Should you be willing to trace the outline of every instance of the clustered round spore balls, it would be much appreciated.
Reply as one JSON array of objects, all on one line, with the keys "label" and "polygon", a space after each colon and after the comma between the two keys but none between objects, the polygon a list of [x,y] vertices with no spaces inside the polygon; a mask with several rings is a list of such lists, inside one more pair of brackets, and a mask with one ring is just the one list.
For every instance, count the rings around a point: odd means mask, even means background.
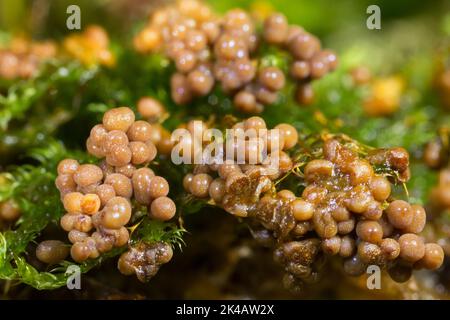
[{"label": "clustered round spore balls", "polygon": [[146,282],[157,273],[162,264],[164,264],[170,261],[173,255],[173,251],[171,245],[164,242],[158,242],[150,244],[143,242],[139,242],[131,247],[127,252],[121,255],[118,262],[118,268],[121,273],[125,275],[131,275],[135,274],[141,282]]},{"label": "clustered round spore balls", "polygon": [[150,124],[145,121],[135,121],[135,116],[132,110],[126,107],[122,107],[108,110],[104,115],[102,124],[94,126],[86,143],[88,151],[95,156],[103,159],[98,165],[92,164],[80,164],[74,159],[65,159],[58,164],[58,176],[55,183],[61,194],[62,201],[67,212],[60,220],[62,228],[69,233],[68,238],[73,244],[71,251],[72,258],[78,262],[97,257],[102,253],[109,251],[115,247],[121,247],[128,243],[129,233],[125,226],[130,220],[132,213],[132,199],[140,205],[147,206],[150,218],[163,221],[171,219],[175,215],[176,209],[175,203],[168,197],[169,189],[168,182],[162,177],[155,175],[152,169],[146,166],[156,157],[156,149],[150,138]]},{"label": "clustered round spore balls", "polygon": [[[193,172],[186,175],[183,180],[183,185],[186,191],[198,198],[212,198],[216,204],[221,206],[234,215],[246,217],[253,204],[253,198],[245,191],[254,192],[251,177],[267,174],[265,184],[258,192],[267,192],[266,186],[270,187],[270,181],[278,178],[292,168],[292,161],[286,151],[296,145],[298,137],[297,129],[288,124],[280,124],[273,129],[268,130],[263,119],[256,116],[235,124],[233,128],[237,130],[253,130],[254,135],[241,144],[236,141],[233,145],[234,154],[229,156],[224,149],[224,163],[207,165],[195,165]],[[235,198],[238,194],[241,198],[239,204]],[[240,165],[238,157],[245,161]],[[234,196],[227,195],[228,192]]]},{"label": "clustered round spore balls", "polygon": [[312,80],[321,78],[331,71],[337,68],[338,62],[336,54],[330,50],[326,49],[322,50],[320,40],[313,35],[305,31],[302,27],[295,25],[289,25],[285,16],[280,13],[274,13],[265,20],[263,29],[264,35],[264,39],[267,43],[287,49],[292,56],[292,60],[289,71],[290,76],[296,81],[297,85],[295,93],[295,100],[301,105],[310,105],[314,100],[314,93],[311,84]]},{"label": "clustered round spore balls", "polygon": [[[424,228],[426,221],[426,214],[423,206],[410,204],[405,201],[391,199],[391,183],[385,176],[375,173],[372,166],[384,159],[384,163],[401,174],[407,171],[408,156],[407,151],[397,148],[372,152],[365,160],[336,140],[326,140],[323,149],[324,159],[317,159],[309,161],[304,168],[305,179],[308,183],[302,194],[303,205],[297,208],[293,207],[292,213],[296,220],[306,212],[313,212],[310,221],[311,229],[322,239],[321,246],[322,252],[328,255],[338,255],[345,259],[344,270],[351,275],[359,275],[365,272],[368,265],[378,265],[386,268],[393,275],[400,269],[410,275],[412,268],[425,267],[431,269],[439,268],[443,261],[443,249],[436,249],[437,245],[425,244],[423,238],[418,235]],[[425,253],[425,246],[433,250],[434,264],[426,262],[429,258]],[[399,277],[392,276],[393,280],[400,281]],[[441,254],[435,254],[438,250]]]},{"label": "clustered round spore balls", "polygon": [[[96,258],[102,253],[109,251],[113,248],[125,245],[129,239],[129,233],[125,226],[130,220],[132,211],[130,199],[126,196],[133,192],[130,179],[120,174],[113,174],[105,176],[101,168],[93,164],[79,164],[76,160],[66,159],[59,162],[56,184],[60,191],[64,207],[67,213],[60,219],[60,225],[68,234],[69,241],[73,244],[70,251],[73,260],[81,262],[91,258]],[[115,179],[110,177],[116,175]]]},{"label": "clustered round spore balls", "polygon": [[[133,165],[146,159],[146,154],[151,162],[152,157],[156,156],[156,152],[161,155],[167,156],[170,155],[173,145],[171,138],[171,133],[159,123],[166,113],[164,105],[156,99],[151,97],[143,97],[137,101],[137,107],[139,114],[146,120],[141,120],[133,122],[128,131],[124,131],[125,135],[116,131],[105,138],[114,141],[129,141],[128,149],[132,152],[136,153],[134,158],[132,157],[131,161]],[[105,131],[112,131],[106,129],[105,124],[100,124],[92,128],[91,133],[86,145],[90,153],[99,158],[105,157],[107,152],[105,148],[109,148],[110,141],[103,147],[99,149],[98,144],[102,141]],[[118,148],[114,153],[121,155],[127,160],[128,154],[128,150],[123,148]],[[113,111],[116,112],[126,112],[131,116],[131,109],[122,107],[121,111]],[[133,166],[129,165],[124,167],[119,171],[127,172]],[[103,163],[101,167],[105,167],[108,163]]]},{"label": "clustered round spore balls", "polygon": [[431,196],[430,194],[432,205],[440,209],[450,209],[450,169],[446,168],[448,169],[443,169],[439,172],[439,176],[438,183],[431,191]]},{"label": "clustered round spore balls", "polygon": [[[444,256],[442,248],[435,243],[425,243],[423,237],[419,236],[426,223],[426,213],[421,205],[412,205],[405,201],[391,199],[391,182],[387,177],[374,171],[373,164],[381,164],[398,172],[399,178],[408,172],[408,153],[400,148],[374,150],[365,159],[335,138],[324,138],[322,157],[311,159],[301,166],[305,186],[300,196],[287,189],[277,191],[275,182],[280,175],[300,166],[288,155],[281,157],[278,170],[273,171],[273,167],[226,164],[211,167],[185,177],[183,183],[188,192],[199,198],[211,199],[231,214],[248,218],[259,225],[253,233],[257,240],[266,245],[270,243],[275,246],[274,259],[284,266],[286,273],[284,283],[293,288],[318,280],[320,269],[326,256],[339,256],[344,260],[344,272],[355,276],[363,274],[369,265],[377,265],[387,269],[395,281],[407,281],[413,268],[437,269],[442,263]],[[212,173],[217,168],[218,178],[213,178]],[[297,139],[296,131],[293,135]]]},{"label": "clustered round spore balls", "polygon": [[115,172],[121,171],[130,179],[135,166],[146,165],[156,157],[157,151],[155,144],[151,140],[153,127],[146,121],[142,120],[135,121],[135,116],[133,111],[127,107],[120,107],[109,110],[105,113],[103,119],[103,123],[97,125],[92,128],[90,135],[86,142],[86,146],[89,153],[99,158],[105,158],[105,166],[114,167]]},{"label": "clustered round spore balls", "polygon": [[80,33],[75,33],[71,34],[64,39],[63,46],[67,53],[85,65],[90,66],[100,64],[109,67],[113,66],[115,63],[115,56],[109,48],[109,37],[106,31],[101,26],[95,25],[89,25]]},{"label": "clustered round spore balls", "polygon": [[262,36],[256,32],[256,25],[248,13],[241,9],[232,9],[222,17],[216,16],[209,7],[196,0],[183,0],[174,5],[160,9],[153,14],[148,24],[134,39],[135,48],[141,52],[163,51],[175,64],[176,70],[171,79],[171,95],[176,104],[184,105],[196,97],[208,95],[212,90],[216,83],[220,83],[223,90],[233,96],[234,104],[240,111],[248,113],[261,113],[265,105],[274,104],[278,98],[278,92],[284,88],[286,81],[284,72],[280,68],[273,66],[262,66],[257,55],[257,49],[262,41],[287,49],[291,54],[293,59],[290,74],[297,83],[296,98],[301,104],[310,104],[313,99],[313,92],[310,84],[311,80],[320,78],[337,66],[337,56],[329,50],[321,50],[319,39],[304,31],[301,27],[288,24],[285,16],[279,13],[272,14],[264,23]]},{"label": "clustered round spore balls", "polygon": [[0,78],[9,79],[15,79],[17,78],[26,79],[30,78],[36,74],[40,66],[43,62],[56,56],[57,48],[53,42],[49,41],[36,42],[27,40],[22,38],[15,38],[4,48],[0,48]]},{"label": "clustered round spore balls", "polygon": [[210,8],[196,1],[180,1],[175,5],[160,9],[154,12],[148,24],[134,39],[135,48],[141,52],[154,52],[161,49],[174,62],[177,72],[172,75],[171,83],[172,97],[177,104],[186,104],[195,96],[203,96],[210,92],[214,85],[215,80],[213,74],[211,56],[211,46],[219,35],[220,31],[219,24],[214,19]]}]

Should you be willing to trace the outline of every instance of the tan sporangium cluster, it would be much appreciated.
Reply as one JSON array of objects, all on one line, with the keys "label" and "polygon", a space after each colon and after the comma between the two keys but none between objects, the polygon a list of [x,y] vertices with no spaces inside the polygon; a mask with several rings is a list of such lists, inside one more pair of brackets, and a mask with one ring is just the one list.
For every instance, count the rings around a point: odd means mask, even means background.
[{"label": "tan sporangium cluster", "polygon": [[277,66],[262,66],[258,51],[263,42],[279,47],[289,53],[291,62],[289,75],[297,83],[296,100],[301,104],[311,104],[314,99],[311,81],[322,77],[337,67],[337,56],[329,50],[321,50],[321,45],[318,39],[298,26],[288,24],[286,17],[280,13],[274,13],[265,20],[261,33],[257,33],[257,25],[246,11],[239,9],[232,9],[221,17],[212,12],[210,7],[196,0],[182,0],[173,5],[162,8],[153,13],[147,25],[134,37],[134,47],[141,53],[163,52],[174,64],[177,71],[171,76],[171,97],[176,104],[183,105],[189,103],[196,97],[207,96],[218,83],[224,91],[231,96],[237,109],[246,113],[261,113],[266,105],[274,104],[278,99],[278,92],[285,87],[287,75]]},{"label": "tan sporangium cluster", "polygon": [[[375,149],[363,157],[344,143],[333,137],[324,138],[320,157],[312,158],[302,163],[297,162],[296,158],[283,151],[277,168],[263,162],[255,165],[242,164],[196,165],[193,173],[186,175],[183,184],[187,192],[196,198],[203,199],[221,207],[230,214],[248,219],[253,235],[260,243],[274,247],[274,259],[281,264],[286,272],[284,283],[293,290],[301,288],[303,284],[317,281],[320,277],[320,270],[326,257],[337,256],[342,258],[344,271],[350,275],[357,276],[365,273],[368,265],[377,265],[387,270],[394,280],[400,282],[408,280],[413,269],[438,269],[443,262],[444,254],[442,248],[434,243],[426,243],[420,233],[426,224],[426,213],[423,206],[393,199],[391,193],[392,182],[403,182],[409,179],[409,155],[403,148]],[[297,144],[298,134],[292,126],[284,124],[277,126],[285,137],[280,149],[291,149]],[[293,172],[302,181],[299,195],[288,189],[280,189],[278,181]],[[249,126],[266,127],[261,118],[254,117],[242,122],[243,127]],[[388,168],[396,173],[396,179],[375,171],[376,167]]]},{"label": "tan sporangium cluster", "polygon": [[295,95],[295,100],[301,105],[308,105],[314,102],[314,93],[311,84],[312,80],[321,78],[338,66],[338,60],[336,54],[330,50],[321,48],[321,43],[319,39],[313,35],[305,31],[302,27],[295,25],[289,25],[285,16],[280,13],[274,13],[265,20],[263,29],[264,35],[264,39],[267,43],[278,46],[288,51],[292,58],[289,71],[290,76],[296,81],[297,85]]},{"label": "tan sporangium cluster", "polygon": [[[64,159],[59,163],[56,185],[60,192],[62,201],[67,212],[60,220],[61,227],[68,232],[68,237],[72,245],[70,252],[74,261],[79,262],[94,258],[117,247],[125,246],[129,242],[130,234],[126,226],[131,218],[134,204],[147,207],[149,218],[163,221],[170,220],[176,214],[176,204],[168,197],[169,185],[166,179],[157,175],[147,166],[157,155],[156,147],[151,140],[151,125],[146,121],[141,120],[135,121],[135,115],[129,107],[120,107],[107,111],[104,115],[102,124],[94,126],[86,143],[88,152],[99,159],[98,164],[81,164],[72,159]],[[119,270],[125,270],[121,266],[132,257],[136,256],[135,252],[138,248],[131,247],[130,251],[124,253],[119,264]],[[134,269],[139,276],[141,266]],[[130,266],[123,273],[130,274]],[[169,245],[159,243],[158,247]]]}]

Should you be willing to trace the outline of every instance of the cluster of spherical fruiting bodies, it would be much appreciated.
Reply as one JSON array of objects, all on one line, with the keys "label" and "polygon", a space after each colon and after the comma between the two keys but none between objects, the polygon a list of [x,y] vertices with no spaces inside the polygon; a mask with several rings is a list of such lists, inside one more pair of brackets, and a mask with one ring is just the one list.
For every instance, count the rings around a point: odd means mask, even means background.
[{"label": "cluster of spherical fruiting bodies", "polygon": [[296,81],[297,85],[295,96],[296,101],[302,105],[306,105],[311,104],[314,100],[314,93],[311,84],[312,80],[321,78],[331,71],[337,68],[338,62],[336,54],[330,50],[326,49],[322,50],[320,40],[299,26],[293,25],[289,25],[285,16],[280,13],[274,13],[265,20],[263,29],[264,35],[264,40],[269,44],[278,46],[282,48],[286,48],[292,57],[292,61],[289,71],[290,76]]},{"label": "cluster of spherical fruiting bodies", "polygon": [[[405,177],[408,164],[408,155],[405,150],[398,148],[387,150],[376,150],[363,159],[335,140],[327,140],[323,147],[324,159],[315,159],[307,163],[303,171],[307,184],[300,199],[293,202],[292,214],[296,220],[309,218],[307,230],[313,231],[319,236],[321,249],[325,255],[338,255],[344,258],[344,270],[351,275],[359,275],[365,272],[368,265],[377,265],[386,268],[393,279],[397,281],[407,281],[413,268],[421,268],[436,269],[443,263],[443,252],[441,247],[433,243],[425,244],[423,238],[418,235],[424,228],[426,221],[426,214],[424,208],[418,205],[412,205],[402,200],[390,200],[391,183],[385,176],[375,173],[372,166],[382,164],[398,172],[400,178]],[[288,247],[288,252],[295,247],[293,254],[303,246]],[[292,279],[292,275],[287,278]]]},{"label": "cluster of spherical fruiting bodies", "polygon": [[104,114],[103,123],[93,127],[89,136],[86,142],[86,147],[89,153],[100,159],[105,158],[103,165],[105,170],[113,169],[119,173],[125,174],[130,179],[136,166],[146,165],[156,157],[157,150],[154,144],[151,140],[152,128],[150,124],[146,121],[141,120],[135,121],[135,116],[133,111],[127,107],[120,107],[108,111]]},{"label": "cluster of spherical fruiting bodies", "polygon": [[77,262],[81,262],[91,258],[97,258],[101,253],[109,251],[114,247],[121,247],[129,241],[129,233],[125,226],[130,220],[132,211],[129,198],[132,191],[129,178],[112,174],[105,177],[101,168],[93,164],[80,164],[74,159],[64,159],[58,166],[57,188],[59,188],[66,213],[60,220],[61,227],[68,232],[69,241],[73,244],[70,251],[73,259]]},{"label": "cluster of spherical fruiting bodies", "polygon": [[141,52],[163,51],[175,64],[176,70],[171,79],[171,98],[178,104],[187,104],[195,97],[208,95],[213,89],[216,83],[220,83],[224,91],[233,96],[234,104],[240,111],[248,113],[258,113],[263,111],[263,106],[275,103],[278,97],[278,93],[285,85],[285,74],[280,68],[273,66],[260,66],[260,61],[256,55],[257,49],[262,41],[288,49],[294,56],[290,74],[298,83],[297,100],[302,103],[311,103],[312,97],[311,80],[319,78],[335,68],[337,64],[336,56],[328,50],[321,51],[319,40],[297,26],[289,26],[285,17],[278,13],[271,16],[264,22],[263,37],[257,33],[255,23],[246,11],[239,9],[232,9],[220,18],[213,14],[209,7],[195,0],[180,1],[175,5],[163,8],[153,14],[148,24],[134,39],[135,48]]},{"label": "cluster of spherical fruiting bodies", "polygon": [[27,79],[35,75],[37,72],[41,63],[56,56],[57,50],[56,46],[52,41],[34,42],[21,38],[14,38],[9,44],[7,48],[0,48],[0,78],[9,79],[17,79],[15,78]]},{"label": "cluster of spherical fruiting bodies", "polygon": [[101,64],[109,67],[113,66],[115,63],[115,56],[109,48],[109,37],[105,30],[101,27],[96,25],[90,25],[81,33],[68,35],[64,40],[63,46],[67,53],[85,65],[90,66]]},{"label": "cluster of spherical fruiting bodies", "polygon": [[149,206],[149,212],[152,217],[161,220],[170,220],[175,213],[175,205],[171,199],[167,197],[169,190],[168,182],[163,177],[155,176],[152,170],[145,166],[156,157],[157,151],[156,146],[152,141],[153,127],[146,121],[141,120],[135,121],[135,116],[132,110],[126,107],[120,107],[108,111],[104,114],[103,123],[95,126],[86,142],[87,148],[90,153],[99,158],[105,158],[100,164],[106,183],[115,187],[116,195],[130,199],[134,195],[136,201],[140,204]]},{"label": "cluster of spherical fruiting bodies", "polygon": [[[249,174],[264,171],[270,172],[270,178],[273,180],[292,169],[292,161],[286,152],[296,144],[299,135],[293,126],[286,124],[281,124],[272,129],[268,130],[263,119],[255,116],[233,125],[234,132],[240,131],[247,133],[242,139],[235,139],[227,148],[227,144],[221,145],[220,158],[215,158],[210,165],[196,164],[193,172],[186,175],[183,180],[183,185],[186,191],[199,198],[211,198],[218,204],[229,206],[228,210],[239,216],[247,216],[246,210],[241,211],[242,207],[231,208],[232,204],[225,195],[225,190],[235,182],[244,179]],[[192,126],[193,122],[189,122],[188,127],[191,134],[196,131]],[[188,139],[188,146],[184,150],[191,148],[192,140],[196,138],[192,135],[193,139]],[[229,136],[233,139],[237,136]],[[227,152],[231,150],[231,155]]]},{"label": "cluster of spherical fruiting bodies", "polygon": [[[68,159],[62,160],[58,166],[58,176],[56,180],[56,186],[60,191],[62,200],[67,213],[62,217],[60,222],[63,229],[68,232],[68,237],[72,245],[70,252],[73,259],[78,262],[93,258],[116,247],[121,247],[127,244],[130,236],[126,226],[132,215],[132,203],[148,207],[149,218],[163,221],[171,219],[175,215],[176,209],[175,203],[168,197],[169,189],[168,182],[162,177],[155,175],[152,169],[146,166],[156,157],[156,148],[151,139],[151,125],[145,121],[135,121],[135,114],[127,106],[108,110],[104,115],[102,124],[94,126],[89,137],[86,142],[88,152],[101,159],[99,165],[91,164],[79,164],[76,160]],[[123,253],[128,257],[136,256],[128,253]],[[49,258],[47,253],[46,261],[54,261]],[[55,255],[60,251],[54,249]]]},{"label": "cluster of spherical fruiting bodies", "polygon": [[[286,272],[285,283],[292,287],[305,282],[316,281],[324,257],[337,255],[344,258],[344,270],[351,275],[359,275],[365,272],[368,265],[378,265],[387,269],[395,281],[406,281],[414,268],[436,269],[443,263],[443,252],[441,247],[433,243],[426,243],[419,234],[425,226],[426,218],[425,210],[420,205],[412,205],[402,200],[391,200],[391,183],[385,176],[374,172],[373,165],[381,165],[397,172],[399,180],[408,178],[408,153],[402,148],[374,150],[365,159],[335,139],[325,139],[322,149],[323,157],[310,160],[306,163],[298,163],[286,154],[286,159],[280,160],[278,168],[266,165],[228,164],[195,167],[201,172],[186,175],[183,182],[185,189],[196,198],[211,199],[229,213],[242,217],[247,217],[258,225],[252,233],[261,243],[276,245],[275,259],[284,265]],[[291,172],[302,177],[303,189],[301,195],[296,195],[290,190],[277,190],[276,182],[280,174]],[[297,131],[294,138],[293,145],[297,143]],[[213,177],[215,171],[218,175],[217,179]]]},{"label": "cluster of spherical fruiting bodies", "polygon": [[203,96],[210,92],[214,85],[215,80],[213,75],[211,55],[211,46],[220,33],[219,24],[214,20],[211,10],[206,6],[196,1],[179,1],[177,5],[167,7],[154,12],[149,23],[134,39],[134,43],[137,50],[143,52],[154,52],[161,49],[175,64],[177,71],[171,78],[172,98],[178,104],[185,104],[191,101],[194,96]]}]

